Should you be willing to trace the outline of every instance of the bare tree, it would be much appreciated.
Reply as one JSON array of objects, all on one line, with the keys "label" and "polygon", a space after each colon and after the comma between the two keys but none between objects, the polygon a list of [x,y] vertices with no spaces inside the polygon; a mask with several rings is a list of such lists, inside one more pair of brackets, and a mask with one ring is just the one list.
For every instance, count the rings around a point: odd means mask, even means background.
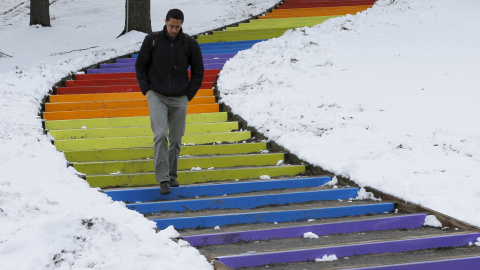
[{"label": "bare tree", "polygon": [[37,24],[50,27],[51,26],[50,22],[49,7],[49,0],[30,0],[30,25],[37,25]]},{"label": "bare tree", "polygon": [[146,33],[151,33],[152,31],[151,23],[150,6],[150,0],[126,0],[125,9],[126,10],[125,17],[125,27],[123,31],[120,36],[132,30],[135,30]]}]

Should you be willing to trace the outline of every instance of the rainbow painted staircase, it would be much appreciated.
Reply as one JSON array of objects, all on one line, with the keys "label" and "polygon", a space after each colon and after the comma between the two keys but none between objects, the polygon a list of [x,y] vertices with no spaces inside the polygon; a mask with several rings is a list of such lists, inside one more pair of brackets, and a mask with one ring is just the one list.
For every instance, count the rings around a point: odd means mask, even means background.
[{"label": "rainbow painted staircase", "polygon": [[[244,23],[197,37],[202,49],[206,71],[204,82],[197,96],[189,103],[186,134],[183,139],[178,181],[182,184],[167,196],[161,196],[154,178],[152,154],[153,137],[150,127],[147,100],[140,92],[134,71],[135,56],[117,59],[115,63],[100,64],[98,68],[86,70],[86,74],[76,74],[74,80],[69,80],[50,97],[43,114],[46,130],[55,138],[53,142],[59,151],[63,151],[67,159],[92,187],[99,187],[115,200],[125,201],[128,207],[155,221],[160,230],[172,225],[182,234],[183,241],[187,241],[212,260],[216,269],[335,269],[480,269],[480,244],[480,232],[466,225],[459,229],[424,227],[426,212],[411,213],[412,209],[390,201],[356,200],[360,189],[343,184],[331,185],[331,177],[314,175],[309,166],[302,164],[286,164],[285,152],[272,151],[272,143],[252,138],[252,132],[241,128],[244,124],[230,120],[229,113],[220,111],[215,89],[216,78],[225,62],[241,50],[248,49],[256,43],[271,38],[280,36],[288,29],[319,24],[330,18],[366,10],[374,4],[374,0],[288,0],[279,4],[270,12]],[[336,260],[326,261],[334,255]]]}]

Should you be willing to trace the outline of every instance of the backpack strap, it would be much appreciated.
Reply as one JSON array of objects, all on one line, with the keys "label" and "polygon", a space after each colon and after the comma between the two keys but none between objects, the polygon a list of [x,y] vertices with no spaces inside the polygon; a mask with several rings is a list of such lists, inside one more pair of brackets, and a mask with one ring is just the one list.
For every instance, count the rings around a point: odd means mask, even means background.
[{"label": "backpack strap", "polygon": [[158,43],[159,33],[160,32],[153,32],[152,35],[152,44],[149,49],[149,53],[151,54],[151,53],[154,49],[157,43]]}]

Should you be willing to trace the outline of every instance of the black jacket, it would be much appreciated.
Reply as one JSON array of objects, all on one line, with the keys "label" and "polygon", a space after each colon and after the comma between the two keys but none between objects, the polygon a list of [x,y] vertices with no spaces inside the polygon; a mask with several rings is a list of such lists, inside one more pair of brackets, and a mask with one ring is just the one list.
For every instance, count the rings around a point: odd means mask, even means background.
[{"label": "black jacket", "polygon": [[[144,96],[149,89],[165,96],[179,96],[186,95],[190,101],[195,95],[202,84],[204,73],[203,61],[201,51],[197,41],[190,37],[186,37],[183,33],[182,28],[173,42],[169,37],[165,26],[163,30],[158,33],[158,42],[150,53],[149,51],[152,46],[153,33],[146,36],[142,45],[135,64],[136,76]],[[187,47],[190,52],[186,54],[185,47],[186,38],[190,39]],[[191,77],[189,82],[188,69],[191,65]]]}]

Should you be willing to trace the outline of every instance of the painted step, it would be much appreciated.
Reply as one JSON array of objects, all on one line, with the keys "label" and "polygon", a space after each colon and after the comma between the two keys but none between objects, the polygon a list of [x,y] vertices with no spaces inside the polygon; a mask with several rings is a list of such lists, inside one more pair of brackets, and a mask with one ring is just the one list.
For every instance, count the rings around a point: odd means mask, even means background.
[{"label": "painted step", "polygon": [[312,16],[330,16],[337,15],[354,14],[365,10],[371,7],[371,5],[366,5],[362,6],[354,6],[332,7],[305,8],[291,9],[276,9],[269,13],[264,16],[259,17],[260,20],[266,20],[276,18],[285,18],[306,17],[310,17],[314,14],[316,14]]},{"label": "painted step", "polygon": [[[133,67],[127,67],[125,68],[111,68],[93,69],[87,69],[87,74],[95,74],[114,73],[133,73],[135,72],[135,68]],[[217,70],[217,69],[205,67],[205,70]]]},{"label": "painted step", "polygon": [[[57,87],[57,95],[82,94],[108,93],[134,92],[140,92],[140,88],[138,84],[136,85],[126,85],[104,86],[86,86],[64,87]],[[213,86],[213,82],[205,82],[201,84],[201,89],[211,89]]]},{"label": "painted step", "polygon": [[410,215],[362,220],[321,224],[308,225],[273,229],[234,232],[214,234],[184,236],[183,239],[195,247],[199,246],[228,244],[241,242],[264,241],[275,239],[296,238],[302,238],[306,232],[310,232],[319,236],[323,236],[331,234],[338,234],[355,233],[371,231],[378,231],[398,229],[414,229],[422,227],[425,220],[426,214]]},{"label": "painted step", "polygon": [[287,205],[297,203],[331,200],[347,199],[356,197],[359,189],[357,188],[348,188],[344,189],[325,190],[302,192],[296,192],[279,194],[257,195],[237,197],[227,198],[202,199],[190,200],[184,200],[164,202],[155,202],[145,203],[127,204],[127,208],[134,210],[142,214],[146,214],[168,212],[178,212],[223,209],[252,209],[265,206],[274,205]]},{"label": "painted step", "polygon": [[246,255],[224,256],[217,258],[219,261],[232,268],[261,266],[265,265],[306,261],[313,261],[326,255],[330,255],[335,254],[337,258],[351,257],[351,256],[381,253],[394,253],[416,251],[425,249],[455,247],[465,246],[480,237],[480,233],[465,233],[459,234],[443,236],[418,238],[414,239],[367,243],[338,246],[286,251]]},{"label": "painted step", "polygon": [[[261,38],[270,39],[279,37],[285,33],[281,31],[277,31],[275,32],[261,34],[263,33],[261,33],[253,35],[246,35],[224,36],[218,36],[218,37],[213,35],[209,36],[205,36],[206,37],[197,39],[197,42],[201,43],[220,42],[232,41],[251,40]],[[204,36],[200,36],[200,37],[204,37]]]},{"label": "painted step", "polygon": [[475,256],[473,257],[463,257],[438,260],[427,261],[411,263],[400,264],[392,265],[379,266],[356,268],[350,268],[350,270],[365,270],[369,269],[374,270],[441,270],[464,269],[475,270],[480,269],[480,256]]},{"label": "painted step", "polygon": [[[64,111],[80,111],[89,110],[112,109],[134,108],[139,107],[148,107],[148,102],[146,98],[142,99],[132,100],[120,100],[98,101],[69,102],[45,103],[45,112]],[[187,103],[190,105],[213,104],[217,101],[215,96],[205,97],[197,96]]]},{"label": "painted step", "polygon": [[[64,151],[64,155],[69,162],[87,162],[110,161],[132,160],[147,159],[153,159],[153,148],[150,147],[146,148],[138,148],[116,149],[91,150],[69,151]],[[197,145],[181,146],[181,150],[180,155],[185,156],[219,155],[238,154],[259,153],[268,149],[266,143],[240,143],[238,144],[226,144],[204,145]]]},{"label": "painted step", "polygon": [[[49,103],[64,102],[78,102],[97,101],[120,100],[142,100],[147,98],[140,92],[125,92],[123,93],[108,93],[86,94],[81,94],[59,95],[55,95],[49,96]],[[194,99],[202,97],[214,96],[214,89],[199,89]]]},{"label": "painted step", "polygon": [[[109,79],[113,79],[132,78],[136,78],[136,74],[133,70],[133,72],[115,73],[94,74],[76,74],[75,76],[75,80],[92,80]],[[213,75],[215,76],[219,74],[220,70],[205,70],[204,73],[205,76]],[[190,76],[190,71],[189,74]]]},{"label": "painted step", "polygon": [[[86,139],[103,138],[123,137],[146,136],[154,136],[150,126],[142,126],[140,127],[114,128],[81,129],[55,130],[49,131],[50,135],[54,137],[57,140]],[[234,131],[238,129],[238,122],[218,122],[214,123],[188,124],[186,126],[185,134],[215,133]]]},{"label": "painted step", "polygon": [[[119,79],[110,79],[80,80],[67,80],[65,81],[65,85],[66,87],[89,86],[100,86],[123,85],[138,85],[138,80],[135,78],[121,78]],[[204,76],[204,82],[214,82],[216,79],[216,75],[206,75],[208,76]],[[122,63],[118,63],[121,64],[133,64],[134,66],[134,62],[126,62]],[[136,60],[130,58],[131,60]]]},{"label": "painted step", "polygon": [[270,23],[271,20],[261,20],[262,23],[254,23],[242,25],[238,27],[227,28],[227,30],[222,32],[223,31],[213,32],[214,36],[215,35],[238,33],[242,33],[250,31],[250,33],[260,32],[262,30],[266,31],[283,30],[285,31],[289,29],[298,28],[296,27],[313,26],[319,24],[331,18],[339,17],[337,16],[324,16],[320,17],[312,17],[316,20],[301,20],[295,19],[297,20],[283,21],[277,21],[273,23]]},{"label": "painted step", "polygon": [[[271,177],[288,176],[293,176],[305,172],[305,165],[291,165],[289,166],[270,166],[250,167],[204,170],[200,170],[178,171],[178,176],[177,180],[183,185],[185,185],[218,181],[249,179],[257,179],[264,175],[267,175]],[[86,179],[90,186],[103,188],[112,187],[125,187],[158,186],[153,173],[142,173],[140,174],[126,174],[104,175],[87,176]]]},{"label": "painted step", "polygon": [[375,0],[363,0],[361,1],[335,1],[327,2],[305,3],[297,3],[299,4],[294,3],[290,4],[286,3],[281,5],[282,6],[277,7],[277,9],[287,9],[308,8],[324,7],[341,6],[355,6],[372,5],[377,1]]},{"label": "painted step", "polygon": [[[43,119],[48,120],[58,120],[81,119],[104,118],[126,117],[145,116],[149,115],[149,107],[138,107],[136,108],[106,109],[93,110],[73,111],[67,111],[45,112],[43,114]],[[204,113],[210,113],[219,112],[219,104],[215,103],[216,104],[204,104],[188,105],[187,110],[187,114]]]},{"label": "painted step", "polygon": [[[138,117],[128,117],[108,118],[86,119],[64,120],[45,121],[45,128],[48,130],[77,129],[91,129],[102,128],[125,127],[146,126],[150,126],[150,116],[140,116]],[[187,124],[220,122],[224,122],[228,121],[228,114],[225,112],[219,112],[215,113],[191,114],[187,114],[186,121]]]},{"label": "painted step", "polygon": [[[377,204],[371,204],[335,207],[308,209],[268,212],[257,212],[234,214],[217,215],[209,216],[185,217],[176,218],[156,219],[152,220],[157,223],[157,228],[162,229],[166,228],[172,224],[175,229],[200,228],[241,224],[270,223],[279,223],[295,221],[306,221],[310,219],[317,219],[337,217],[384,213],[393,211],[394,207],[394,203],[379,203]],[[222,262],[230,266],[230,264]]]},{"label": "painted step", "polygon": [[312,187],[319,187],[331,181],[331,177],[323,176],[325,177],[297,178],[293,179],[260,181],[228,183],[220,184],[212,184],[180,186],[180,187],[172,189],[172,193],[167,195],[161,195],[158,187],[152,188],[130,189],[115,190],[105,191],[106,194],[116,201],[121,201],[134,203],[135,202],[166,201],[184,199],[207,196],[219,196],[243,193],[263,191]]},{"label": "painted step", "polygon": [[232,46],[245,45],[247,44],[251,46],[259,42],[266,41],[262,39],[260,40],[241,41],[234,42],[216,43],[214,43],[200,44],[200,48],[203,50],[212,48],[227,47],[227,48]]},{"label": "painted step", "polygon": [[[195,167],[204,169],[215,168],[222,168],[244,166],[270,166],[275,165],[280,161],[284,160],[284,153],[273,153],[263,154],[257,153],[259,154],[237,155],[203,156],[201,157],[180,157],[178,165],[178,170],[189,170]],[[154,172],[154,163],[152,159],[148,160],[139,160],[100,162],[73,163],[74,168],[81,173],[89,175],[95,175],[115,173],[119,172],[123,174],[138,173]]]},{"label": "painted step", "polygon": [[[146,147],[153,147],[153,136],[139,136],[135,137],[128,137],[106,138],[87,139],[67,140],[55,140],[54,144],[59,151],[85,150],[131,148]],[[182,144],[205,144],[221,142],[236,142],[246,140],[252,137],[250,131],[244,131],[242,132],[226,132],[202,134],[185,134],[182,139]]]}]

